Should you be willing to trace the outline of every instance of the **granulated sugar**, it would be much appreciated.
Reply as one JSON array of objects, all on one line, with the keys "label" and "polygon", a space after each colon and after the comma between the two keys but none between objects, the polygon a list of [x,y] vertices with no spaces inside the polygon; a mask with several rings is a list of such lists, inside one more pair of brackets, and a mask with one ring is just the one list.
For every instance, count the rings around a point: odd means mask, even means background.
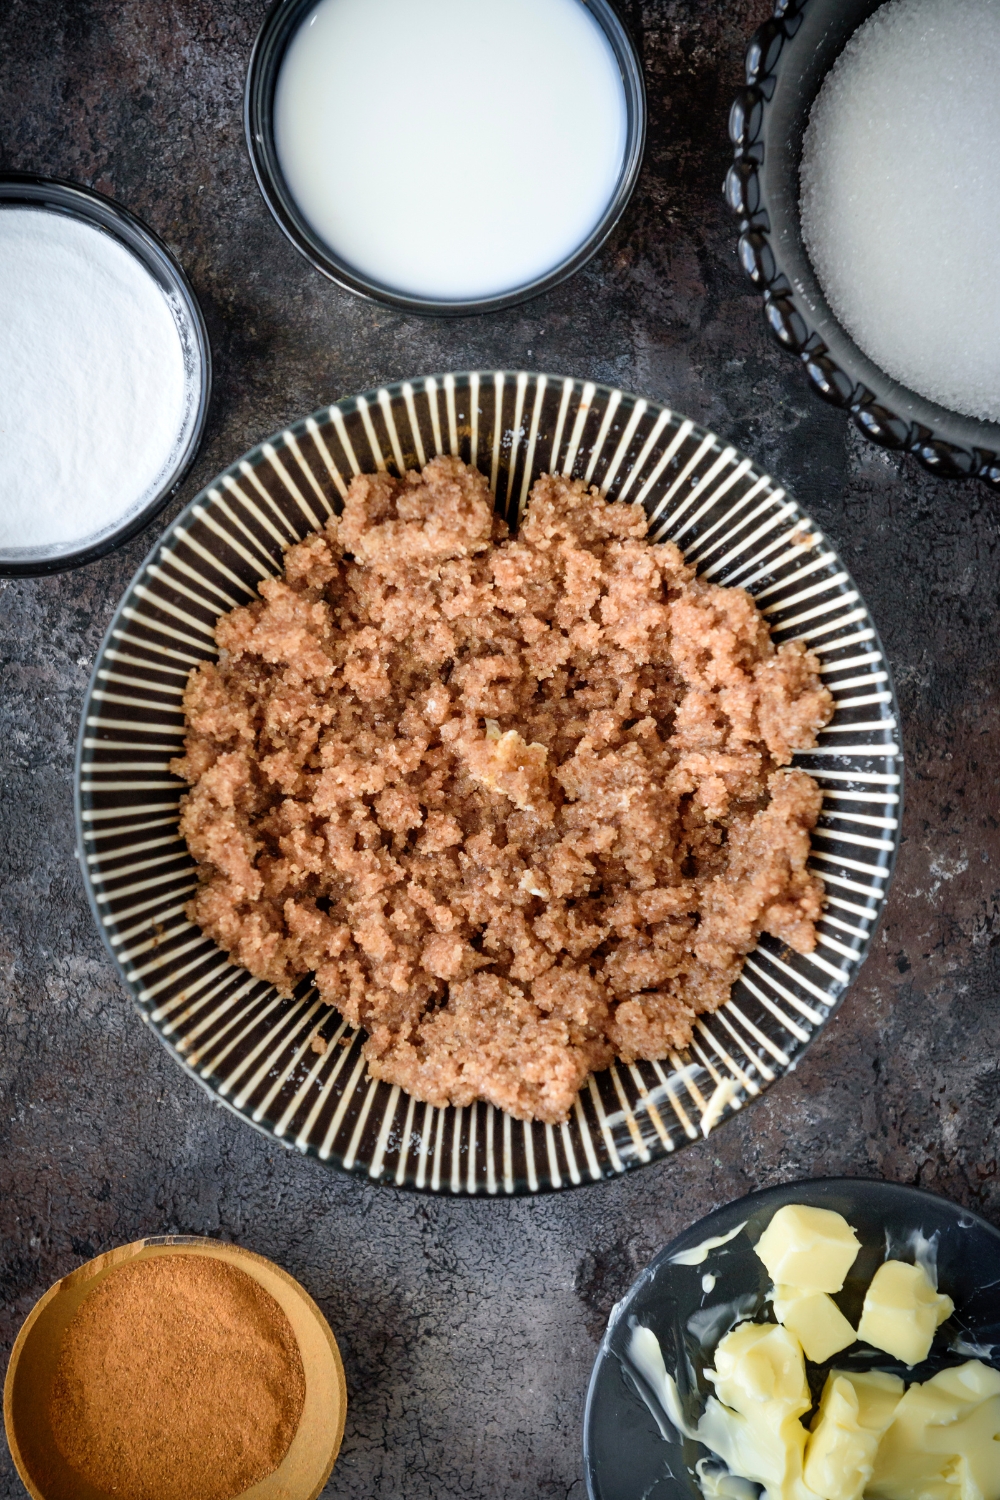
[{"label": "granulated sugar", "polygon": [[801,174],[801,213],[805,244],[832,310],[861,348],[884,370],[922,395],[969,416],[1000,421],[1000,283],[996,263],[1000,227],[1000,0],[889,0],[854,35],[821,87],[805,136]]},{"label": "granulated sugar", "polygon": [[186,423],[185,359],[180,335],[165,295],[136,257],[109,234],[74,217],[43,209],[12,207],[0,210],[0,550],[6,558],[65,553],[102,539],[152,498],[173,465]]}]

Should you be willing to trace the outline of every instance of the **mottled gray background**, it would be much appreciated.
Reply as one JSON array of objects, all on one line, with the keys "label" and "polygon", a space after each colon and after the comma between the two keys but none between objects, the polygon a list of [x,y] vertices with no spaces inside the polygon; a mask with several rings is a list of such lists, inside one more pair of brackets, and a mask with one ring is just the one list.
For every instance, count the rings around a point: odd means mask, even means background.
[{"label": "mottled gray background", "polygon": [[[740,446],[796,492],[854,570],[882,632],[900,691],[908,774],[904,844],[884,924],[859,983],[797,1071],[709,1141],[626,1179],[530,1202],[445,1202],[368,1187],[278,1149],[214,1105],[169,1059],[133,1012],[95,933],[75,864],[71,808],[72,750],[85,681],[114,604],[168,514],[122,552],[68,576],[0,583],[2,638],[0,898],[0,1341],[6,1350],[36,1297],[84,1258],[144,1234],[180,1231],[235,1240],[278,1261],[303,1282],[329,1316],[344,1353],[350,1396],[344,1449],[325,1494],[340,1497],[582,1500],[581,1419],[585,1386],[607,1311],[656,1247],[700,1215],[754,1187],[813,1174],[879,1175],[936,1189],[1000,1222],[998,920],[997,498],[980,486],[950,487],[866,445],[807,391],[799,371],[768,341],[755,295],[739,273],[720,189],[727,162],[726,117],[747,36],[766,14],[765,0],[635,0],[620,7],[642,50],[652,115],[644,170],[634,200],[604,253],[566,286],[512,313],[456,322],[411,320],[347,295],[310,269],[277,231],[255,188],[241,132],[242,91],[248,54],[266,8],[257,0],[0,0],[0,167],[63,175],[112,195],[147,219],[184,262],[205,311],[218,371],[206,442],[175,509],[232,459],[277,428],[335,398],[396,378],[467,367],[528,367],[602,380],[669,403]],[[0,1496],[23,1495],[6,1451],[0,1457]],[[392,80],[372,81],[373,108],[392,108]]]}]

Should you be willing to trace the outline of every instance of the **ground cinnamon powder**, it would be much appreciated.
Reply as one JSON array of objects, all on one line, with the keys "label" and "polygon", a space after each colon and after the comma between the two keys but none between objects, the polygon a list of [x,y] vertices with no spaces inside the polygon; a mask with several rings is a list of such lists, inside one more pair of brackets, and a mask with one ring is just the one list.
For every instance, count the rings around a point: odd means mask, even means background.
[{"label": "ground cinnamon powder", "polygon": [[247,1273],[211,1257],[165,1254],[116,1268],[85,1300],[66,1329],[52,1385],[49,1414],[55,1444],[67,1463],[95,1487],[125,1500],[231,1500],[274,1470],[287,1452],[302,1414],[306,1377],[291,1324],[273,1297]]}]

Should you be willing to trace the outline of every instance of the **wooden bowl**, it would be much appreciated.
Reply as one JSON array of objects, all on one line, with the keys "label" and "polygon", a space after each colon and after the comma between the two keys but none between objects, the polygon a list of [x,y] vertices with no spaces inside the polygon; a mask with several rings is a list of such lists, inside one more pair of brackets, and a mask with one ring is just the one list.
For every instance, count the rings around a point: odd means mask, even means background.
[{"label": "wooden bowl", "polygon": [[4,1386],[4,1419],[7,1439],[16,1468],[32,1500],[122,1500],[87,1483],[67,1465],[55,1446],[48,1418],[49,1393],[64,1331],[85,1298],[116,1268],[133,1260],[182,1255],[216,1258],[250,1275],[275,1299],[289,1320],[299,1346],[306,1379],[305,1402],[300,1423],[288,1451],[278,1468],[245,1492],[240,1500],[314,1500],[321,1493],[340,1449],[345,1423],[347,1396],[343,1366],[335,1337],[317,1305],[294,1279],[277,1265],[240,1247],[197,1237],[171,1236],[141,1240],[105,1253],[62,1278],[40,1298],[21,1327],[13,1348]]}]

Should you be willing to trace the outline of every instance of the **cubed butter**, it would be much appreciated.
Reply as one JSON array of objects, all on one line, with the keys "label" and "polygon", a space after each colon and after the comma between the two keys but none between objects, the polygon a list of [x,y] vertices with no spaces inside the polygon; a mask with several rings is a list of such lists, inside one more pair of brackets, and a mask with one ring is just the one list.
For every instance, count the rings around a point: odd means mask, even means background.
[{"label": "cubed butter", "polygon": [[781,1414],[773,1408],[767,1416],[748,1417],[736,1412],[710,1397],[698,1428],[698,1439],[721,1458],[731,1472],[764,1487],[766,1500],[819,1500],[816,1496],[805,1488],[802,1474],[805,1445],[808,1434],[800,1418],[789,1413]]},{"label": "cubed butter", "polygon": [[698,1429],[699,1439],[725,1462],[730,1471],[764,1486],[768,1500],[817,1500],[803,1489],[802,1469],[807,1433],[800,1419],[811,1403],[801,1346],[785,1328],[770,1324],[743,1323],[721,1340],[716,1351],[716,1369],[705,1373],[713,1381],[718,1399],[710,1398]]},{"label": "cubed butter", "polygon": [[923,1361],[929,1353],[936,1329],[955,1310],[951,1298],[937,1292],[923,1267],[889,1259],[876,1271],[866,1295],[858,1328],[858,1338],[911,1366]]},{"label": "cubed butter", "polygon": [[897,1407],[893,1421],[881,1441],[866,1494],[869,1500],[1000,1500],[1000,1373],[975,1360],[946,1370],[924,1383],[911,1385]]},{"label": "cubed butter", "polygon": [[749,1416],[759,1415],[763,1406],[774,1405],[799,1417],[810,1408],[811,1402],[802,1349],[797,1340],[784,1328],[778,1325],[744,1322],[726,1335],[717,1345],[714,1371],[705,1371],[708,1378],[712,1380],[719,1400],[734,1410]]},{"label": "cubed butter", "polygon": [[798,1289],[832,1293],[840,1290],[860,1248],[856,1233],[840,1214],[828,1210],[801,1205],[786,1205],[777,1211],[755,1246],[756,1253],[767,1269],[774,1284]]},{"label": "cubed butter", "polygon": [[871,1478],[880,1439],[890,1424],[903,1394],[904,1384],[900,1378],[883,1372],[855,1373],[833,1370],[828,1377],[806,1447],[804,1470],[804,1480],[807,1486],[824,1500],[859,1500]]},{"label": "cubed butter", "polygon": [[877,1434],[880,1439],[890,1426],[905,1390],[905,1382],[898,1376],[879,1370],[857,1372],[835,1371],[831,1373],[849,1380],[858,1400],[858,1423],[866,1430]]},{"label": "cubed butter", "polygon": [[822,1292],[802,1291],[792,1287],[780,1285],[775,1287],[772,1302],[775,1316],[799,1341],[807,1359],[815,1363],[822,1363],[855,1342],[857,1335],[853,1327],[828,1294]]}]

